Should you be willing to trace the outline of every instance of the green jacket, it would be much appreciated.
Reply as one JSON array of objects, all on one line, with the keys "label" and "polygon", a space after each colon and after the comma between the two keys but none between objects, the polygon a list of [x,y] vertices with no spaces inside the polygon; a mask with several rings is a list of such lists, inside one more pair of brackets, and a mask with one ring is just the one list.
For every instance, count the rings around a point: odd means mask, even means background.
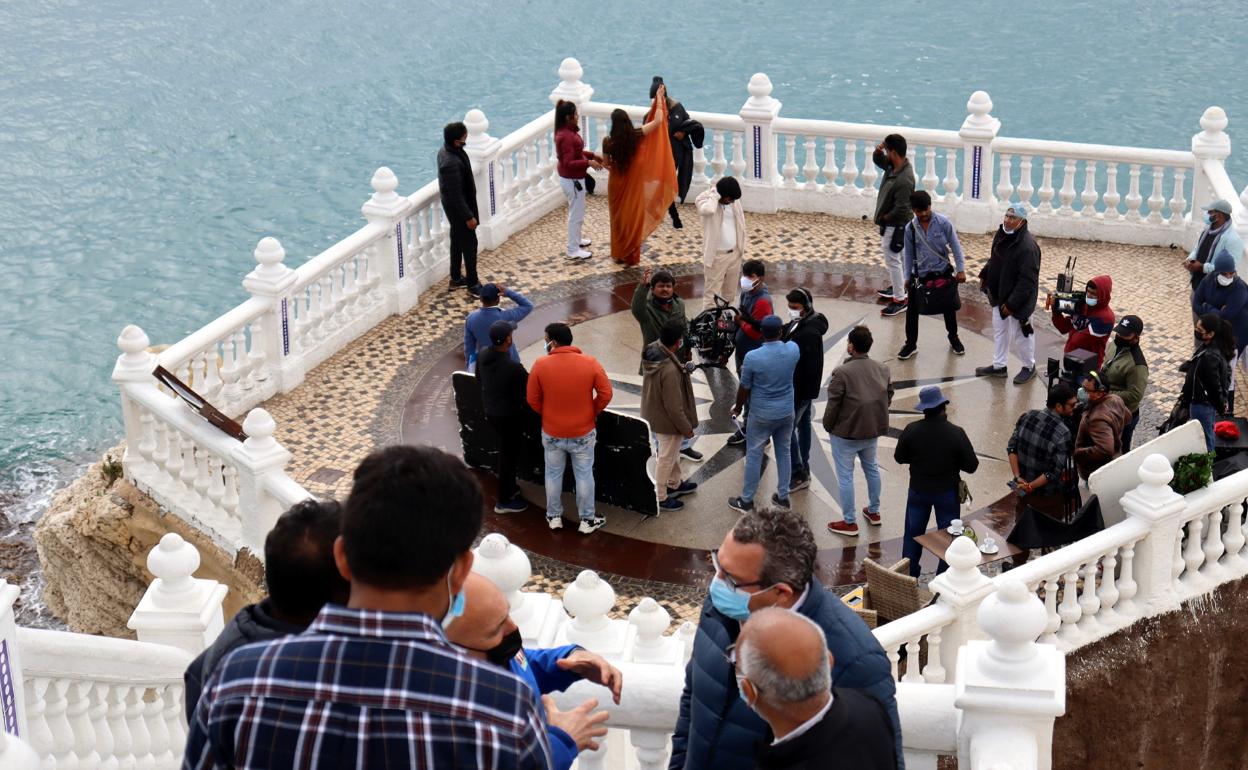
[{"label": "green jacket", "polygon": [[671,319],[678,319],[687,331],[687,319],[683,302],[679,296],[673,295],[670,309],[665,311],[654,302],[649,288],[645,283],[639,282],[632,298],[631,309],[633,315],[638,321],[642,334],[644,347],[659,339],[661,328]]},{"label": "green jacket", "polygon": [[903,227],[914,217],[910,202],[910,195],[915,191],[916,179],[912,165],[908,161],[898,170],[892,169],[891,164],[886,168],[878,192],[874,217],[875,224],[882,227],[890,226]]},{"label": "green jacket", "polygon": [[1138,411],[1148,380],[1148,367],[1140,346],[1123,346],[1115,341],[1111,353],[1102,369],[1104,380],[1110,392],[1118,395],[1132,413]]}]

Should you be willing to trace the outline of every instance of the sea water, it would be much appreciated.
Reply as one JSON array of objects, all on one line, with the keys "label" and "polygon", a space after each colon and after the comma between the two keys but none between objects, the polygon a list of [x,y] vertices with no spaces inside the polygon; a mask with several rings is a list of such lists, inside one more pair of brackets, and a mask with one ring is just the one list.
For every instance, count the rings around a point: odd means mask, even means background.
[{"label": "sea water", "polygon": [[[1217,103],[1230,115],[1229,134],[1248,137],[1248,92],[1236,86],[1239,65],[1248,53],[1248,5],[1113,0],[1030,3],[837,2],[484,0],[330,1],[9,0],[0,4],[0,493],[0,536],[24,542],[51,492],[120,438],[118,393],[109,378],[121,327],[138,323],[156,344],[174,342],[246,298],[240,285],[259,237],[277,236],[294,266],[356,229],[372,171],[388,164],[407,193],[432,179],[441,126],[475,107],[485,110],[493,136],[502,136],[546,110],[560,60],[575,55],[599,100],[641,104],[653,74],[664,75],[671,94],[690,109],[736,113],[752,72],[767,72],[786,116],[957,129],[972,90],[989,91],[1004,135],[1186,149],[1204,108]],[[1228,163],[1235,185],[1248,184],[1248,151]],[[0,573],[29,569],[5,563],[0,549]]]}]

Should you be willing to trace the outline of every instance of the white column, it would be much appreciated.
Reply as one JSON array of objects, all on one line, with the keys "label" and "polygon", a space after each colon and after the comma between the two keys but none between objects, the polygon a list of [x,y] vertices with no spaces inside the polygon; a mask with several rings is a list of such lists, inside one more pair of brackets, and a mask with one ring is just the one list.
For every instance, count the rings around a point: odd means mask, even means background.
[{"label": "white column", "polygon": [[[251,295],[268,301],[270,306],[262,318],[260,339],[258,345],[264,359],[263,365],[269,366],[278,375],[278,392],[288,392],[301,383],[306,373],[302,365],[303,353],[292,345],[293,308],[290,301],[290,292],[296,280],[296,272],[282,264],[286,253],[278,240],[272,237],[265,237],[259,241],[252,254],[258,266],[244,278],[242,285]],[[253,354],[257,348],[257,341],[253,341]]]},{"label": "white column", "polygon": [[947,550],[945,559],[950,568],[934,578],[929,588],[938,595],[937,602],[954,610],[955,618],[951,624],[940,631],[940,643],[941,665],[945,670],[945,681],[950,681],[956,672],[959,648],[968,640],[983,638],[976,619],[976,613],[983,599],[993,591],[993,582],[978,570],[981,559],[979,550],[969,538],[957,537]]},{"label": "white column", "polygon": [[671,614],[651,597],[646,597],[629,613],[628,621],[634,631],[629,659],[639,663],[659,663],[678,664],[683,662],[683,642],[677,638],[664,636],[671,623]]},{"label": "white column", "polygon": [[978,614],[979,624],[991,641],[971,641],[959,652],[959,664],[955,682],[955,704],[962,712],[958,733],[958,762],[960,767],[993,767],[1003,765],[1050,770],[1052,763],[1052,734],[1054,719],[1065,712],[1065,656],[1053,646],[1034,642],[1046,625],[1046,613],[1039,599],[1017,580],[1002,580],[997,591],[982,602]]},{"label": "white column", "polygon": [[576,580],[565,589],[563,600],[564,607],[573,619],[560,630],[561,643],[573,643],[607,656],[618,657],[622,654],[628,625],[627,621],[610,619],[607,615],[614,608],[616,596],[613,588],[593,571],[583,570]]},{"label": "white column", "polygon": [[1134,546],[1133,576],[1136,584],[1134,603],[1140,616],[1150,616],[1179,606],[1174,569],[1174,559],[1180,536],[1179,520],[1186,509],[1185,499],[1167,486],[1173,474],[1170,463],[1163,455],[1153,454],[1145,458],[1138,470],[1140,485],[1126,493],[1120,502],[1128,517],[1141,520],[1149,526],[1149,533]]},{"label": "white column", "polygon": [[135,631],[140,641],[172,645],[197,656],[214,641],[223,628],[222,604],[228,588],[214,580],[193,578],[193,574],[200,567],[201,559],[197,549],[176,533],[167,533],[149,553],[146,566],[155,577],[126,624]]},{"label": "white column", "polygon": [[153,383],[152,373],[157,365],[157,358],[146,350],[150,342],[144,331],[136,325],[127,325],[117,339],[117,344],[122,353],[117,359],[112,375],[112,380],[118,384],[121,396],[126,445],[123,457],[123,465],[127,478],[133,479],[133,470],[147,462],[139,450],[143,439],[143,426],[138,405],[131,399],[126,391],[126,383]]},{"label": "white column", "polygon": [[523,550],[511,543],[501,533],[491,533],[483,538],[474,551],[473,571],[489,579],[507,596],[510,616],[519,628],[526,644],[532,646],[547,646],[554,637],[560,623],[565,619],[559,609],[557,600],[543,592],[527,592],[521,590],[531,577],[531,562]]},{"label": "white column", "polygon": [[[0,578],[0,734],[7,733],[23,737],[30,737],[25,711],[26,705],[23,682],[20,652],[17,645],[17,636],[13,606],[20,593],[19,588]],[[4,749],[0,745],[0,760],[6,757]],[[8,767],[1,762],[0,767]]]},{"label": "white column", "polygon": [[[371,224],[379,224],[386,227],[388,235],[376,245],[377,253],[372,268],[378,270],[383,300],[391,314],[403,314],[418,302],[419,288],[414,274],[418,266],[414,264],[408,265],[411,256],[405,247],[412,242],[404,240],[405,214],[408,209],[407,199],[395,193],[399,180],[389,168],[384,166],[377,169],[370,180],[374,192],[361,208],[364,218]],[[413,232],[412,241],[417,236]]]},{"label": "white column", "polygon": [[749,210],[770,213],[777,211],[776,189],[779,183],[779,175],[777,167],[776,142],[772,129],[772,123],[779,114],[783,103],[771,97],[773,85],[765,73],[756,73],[751,78],[747,88],[750,96],[738,113],[745,123],[746,167],[744,177],[740,180],[743,192],[742,205]]},{"label": "white column", "polygon": [[276,427],[275,422],[265,409],[257,407],[249,412],[242,426],[248,437],[242,444],[234,449],[232,457],[239,470],[239,505],[242,533],[241,546],[249,549],[258,559],[263,559],[264,540],[283,510],[283,505],[269,490],[269,477],[282,474],[291,456],[273,437]]},{"label": "white column", "polygon": [[502,141],[488,134],[489,121],[480,109],[472,109],[465,114],[464,122],[468,129],[468,137],[465,150],[471,161],[475,180],[479,218],[476,232],[481,250],[497,248],[511,235],[506,217],[501,209],[501,171],[498,167],[498,151]]},{"label": "white column", "polygon": [[958,229],[969,232],[987,232],[994,228],[997,221],[994,205],[996,201],[993,184],[994,158],[993,143],[1000,130],[1001,122],[990,114],[994,103],[985,91],[975,91],[966,104],[968,114],[959,130],[959,135],[963,142],[963,161],[962,194],[953,217]]}]

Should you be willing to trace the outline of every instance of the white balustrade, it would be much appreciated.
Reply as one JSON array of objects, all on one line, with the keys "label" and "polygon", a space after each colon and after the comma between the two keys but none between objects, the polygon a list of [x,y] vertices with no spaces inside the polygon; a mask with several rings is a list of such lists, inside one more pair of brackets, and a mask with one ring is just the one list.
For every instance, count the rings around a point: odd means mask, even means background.
[{"label": "white balustrade", "polygon": [[155,576],[126,625],[136,632],[139,641],[165,644],[181,648],[193,656],[203,651],[219,634],[223,627],[222,604],[228,588],[214,580],[199,579],[192,577],[200,564],[199,551],[176,533],[166,533],[149,553],[147,562],[148,570]]}]

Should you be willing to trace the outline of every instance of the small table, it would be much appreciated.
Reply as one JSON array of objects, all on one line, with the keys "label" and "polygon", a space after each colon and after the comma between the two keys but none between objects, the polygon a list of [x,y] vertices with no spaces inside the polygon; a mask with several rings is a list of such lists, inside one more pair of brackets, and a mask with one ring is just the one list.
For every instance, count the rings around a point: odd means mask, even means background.
[{"label": "small table", "polygon": [[[998,552],[991,554],[980,552],[980,567],[1023,553],[1023,549],[1007,542],[1003,536],[991,529],[981,521],[964,521],[963,527],[970,526],[974,531],[978,539],[976,546],[984,541],[986,537],[991,537],[998,545]],[[954,537],[944,528],[936,528],[914,538],[923,549],[933,554],[944,562],[947,549],[952,543]]]}]

